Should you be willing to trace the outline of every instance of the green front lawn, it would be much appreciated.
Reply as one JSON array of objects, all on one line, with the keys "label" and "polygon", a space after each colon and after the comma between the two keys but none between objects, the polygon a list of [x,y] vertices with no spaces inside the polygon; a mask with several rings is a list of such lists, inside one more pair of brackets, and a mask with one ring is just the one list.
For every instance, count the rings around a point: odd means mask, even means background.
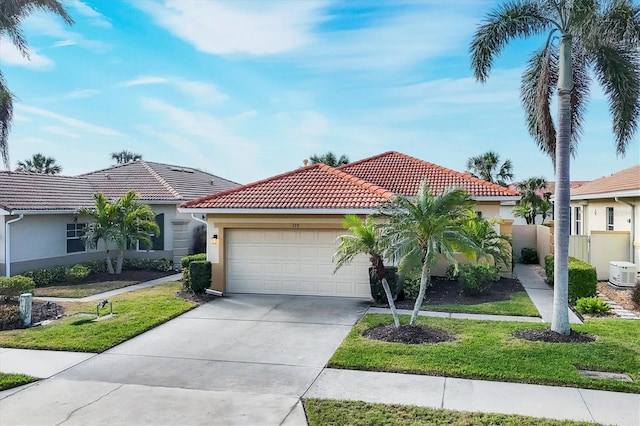
[{"label": "green front lawn", "polygon": [[104,281],[106,282],[101,282],[82,284],[58,286],[40,287],[34,289],[34,296],[39,297],[53,297],[76,298],[81,298],[133,285],[138,283],[138,281]]},{"label": "green front lawn", "polygon": [[520,291],[512,294],[511,299],[502,301],[480,303],[471,305],[469,304],[429,304],[421,306],[421,310],[442,312],[461,313],[497,315],[523,316],[537,317],[541,316],[538,311],[526,292],[527,291]]},{"label": "green front lawn", "polygon": [[440,425],[458,425],[462,426],[475,425],[546,426],[592,426],[596,423],[583,422],[563,421],[514,415],[479,413],[473,413],[421,407],[384,404],[375,404],[356,401],[347,401],[308,399],[303,402],[309,426],[344,425],[354,426],[358,425],[369,426],[373,425],[398,426],[411,425],[415,426]]},{"label": "green front lawn", "polygon": [[22,374],[8,373],[4,373],[0,372],[0,391],[1,391],[16,387],[33,382],[39,379],[26,375]]},{"label": "green front lawn", "polygon": [[[196,303],[175,296],[176,291],[181,289],[183,283],[174,282],[118,295],[112,298],[114,317],[105,321],[93,322],[93,317],[74,317],[70,315],[78,313],[96,314],[96,302],[83,303],[77,302],[59,303],[66,308],[66,317],[47,325],[24,329],[0,331],[0,347],[60,350],[88,352],[101,352],[163,323],[195,307]],[[103,308],[102,315],[108,313],[108,308]]]},{"label": "green front lawn", "polygon": [[[547,328],[548,324],[464,320],[420,317],[417,322],[445,330],[458,337],[456,341],[436,344],[410,345],[372,340],[362,337],[363,331],[381,324],[392,324],[391,315],[368,314],[364,316],[356,325],[329,361],[328,366],[338,368],[408,373],[491,380],[579,387],[636,393],[640,393],[640,328],[634,320],[606,319],[590,321],[582,325],[572,325],[574,330],[597,336],[597,341],[586,344],[563,344],[525,341],[512,336],[513,331],[537,328]],[[576,365],[582,369],[626,373],[632,378],[634,382],[625,382],[579,377]]]}]

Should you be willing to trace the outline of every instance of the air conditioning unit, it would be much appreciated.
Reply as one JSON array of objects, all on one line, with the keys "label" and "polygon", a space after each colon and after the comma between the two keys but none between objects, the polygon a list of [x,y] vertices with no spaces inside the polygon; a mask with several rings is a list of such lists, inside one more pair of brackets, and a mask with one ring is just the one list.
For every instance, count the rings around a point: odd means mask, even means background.
[{"label": "air conditioning unit", "polygon": [[619,287],[634,287],[635,285],[637,270],[637,266],[632,263],[624,261],[610,261],[609,284]]}]

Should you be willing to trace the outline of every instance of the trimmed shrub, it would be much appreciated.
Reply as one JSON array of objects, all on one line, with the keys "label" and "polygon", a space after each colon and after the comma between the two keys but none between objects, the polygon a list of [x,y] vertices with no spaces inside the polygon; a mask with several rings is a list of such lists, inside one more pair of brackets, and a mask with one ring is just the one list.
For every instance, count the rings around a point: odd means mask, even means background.
[{"label": "trimmed shrub", "polygon": [[182,279],[184,283],[186,289],[188,287],[189,279],[189,264],[193,261],[206,261],[206,253],[200,253],[198,254],[189,255],[181,258],[181,263]]},{"label": "trimmed shrub", "polygon": [[538,264],[539,262],[539,257],[536,249],[534,248],[530,248],[526,247],[521,250],[521,263],[526,264]]},{"label": "trimmed shrub", "polygon": [[[574,303],[579,298],[596,296],[597,286],[597,275],[595,267],[587,263],[573,257],[569,257],[568,264],[568,293],[569,303]],[[554,255],[549,255],[545,257],[545,270],[547,277],[547,283],[552,286],[554,285]]]},{"label": "trimmed shrub", "polygon": [[457,280],[459,276],[459,268],[457,264],[452,264],[447,267],[447,268],[445,272],[445,278],[448,280]]},{"label": "trimmed shrub", "polygon": [[[372,267],[369,267],[369,275],[371,291],[371,295],[375,303],[380,304],[384,304],[388,303],[387,297],[383,287],[382,282],[378,277],[376,270]],[[397,274],[398,267],[385,267],[387,282],[388,282],[393,299],[396,300],[398,295],[403,287],[404,276]]]},{"label": "trimmed shrub", "polygon": [[172,270],[172,261],[167,259],[141,259],[123,259],[123,270],[150,270],[166,272]]},{"label": "trimmed shrub", "polygon": [[80,264],[76,264],[66,270],[66,280],[76,281],[81,280],[87,277],[91,272],[90,267],[85,265]]},{"label": "trimmed shrub", "polygon": [[18,275],[11,277],[0,277],[0,295],[14,297],[24,293],[28,293],[32,292],[35,287],[35,284],[33,279],[29,277]]},{"label": "trimmed shrub", "polygon": [[491,283],[500,280],[500,274],[498,270],[495,266],[482,263],[475,263],[462,265],[459,269],[459,280],[462,293],[468,296],[477,296],[485,293],[490,289]]},{"label": "trimmed shrub", "polygon": [[23,273],[22,275],[33,279],[36,287],[41,287],[50,286],[62,283],[66,281],[68,266],[56,266],[49,268],[28,271]]},{"label": "trimmed shrub", "polygon": [[211,262],[205,261],[193,261],[189,263],[189,285],[191,289],[194,293],[203,293],[205,289],[210,287],[211,281]]},{"label": "trimmed shrub", "polygon": [[588,314],[600,316],[609,314],[611,307],[603,299],[593,296],[595,297],[584,297],[577,299],[575,307],[578,312],[582,314]]},{"label": "trimmed shrub", "polygon": [[632,291],[631,298],[632,302],[634,303],[636,307],[640,308],[640,282],[637,282],[635,286]]},{"label": "trimmed shrub", "polygon": [[19,306],[16,304],[7,304],[5,305],[0,305],[0,330],[9,330],[23,327],[23,323],[20,318],[19,311]]}]

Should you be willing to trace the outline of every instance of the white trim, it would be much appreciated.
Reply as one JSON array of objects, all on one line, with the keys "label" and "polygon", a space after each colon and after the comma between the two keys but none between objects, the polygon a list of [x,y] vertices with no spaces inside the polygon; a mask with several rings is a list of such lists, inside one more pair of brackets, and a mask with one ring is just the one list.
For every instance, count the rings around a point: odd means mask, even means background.
[{"label": "white trim", "polygon": [[476,201],[499,201],[504,202],[513,201],[517,201],[521,199],[521,196],[472,196],[471,198]]},{"label": "white trim", "polygon": [[590,194],[585,194],[571,195],[570,199],[573,201],[577,200],[600,199],[620,197],[622,198],[627,197],[640,197],[640,189],[630,189],[632,190],[617,191],[600,193]]}]

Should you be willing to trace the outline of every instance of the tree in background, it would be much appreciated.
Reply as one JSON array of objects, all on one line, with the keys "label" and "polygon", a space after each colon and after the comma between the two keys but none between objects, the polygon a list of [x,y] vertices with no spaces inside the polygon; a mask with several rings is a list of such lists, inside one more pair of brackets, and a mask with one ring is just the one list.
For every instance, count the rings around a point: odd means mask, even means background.
[{"label": "tree in background", "polygon": [[[22,21],[29,16],[34,13],[42,10],[51,12],[62,18],[67,24],[72,25],[73,20],[59,0],[2,0],[0,3],[0,37],[6,36],[11,40],[18,50],[24,57],[29,58],[28,44],[21,28]],[[13,100],[14,96],[9,90],[1,70],[0,73],[0,151],[4,164],[6,170],[9,170],[10,166],[8,150],[8,136],[13,118]]]},{"label": "tree in background", "polygon": [[61,173],[62,169],[60,165],[55,164],[56,160],[51,157],[47,157],[40,153],[38,153],[33,155],[31,159],[27,159],[24,161],[20,161],[17,163],[19,168],[22,168],[23,171],[31,173],[48,174],[52,175]]},{"label": "tree in background", "polygon": [[[81,215],[86,215],[91,217],[94,221],[85,227],[84,235],[82,236],[83,242],[92,248],[97,248],[100,241],[104,241],[107,266],[109,274],[121,274],[126,248],[135,246],[139,242],[151,247],[152,242],[150,236],[151,232],[158,237],[161,231],[155,221],[154,213],[148,205],[135,202],[139,195],[133,191],[129,191],[124,196],[113,202],[108,201],[102,192],[94,195],[95,207],[79,209],[76,215],[76,220]],[[114,269],[110,253],[110,241],[119,249]]]},{"label": "tree in background", "polygon": [[142,160],[142,155],[125,150],[121,150],[123,151],[111,153],[111,159],[116,161],[116,164],[120,164],[119,165],[140,160]]},{"label": "tree in background", "polygon": [[310,158],[311,164],[317,164],[321,163],[333,167],[337,167],[341,165],[349,164],[349,158],[345,155],[341,155],[338,159],[335,154],[329,151],[325,154],[319,156],[314,154]]},{"label": "tree in background", "polygon": [[[542,177],[532,177],[516,184],[517,189],[520,192],[521,198],[516,206],[514,207],[513,212],[516,217],[521,217],[525,218],[527,224],[535,224],[535,220],[544,202],[549,202],[551,192],[545,192],[547,185],[547,181]],[[544,218],[548,213],[548,206],[544,206],[547,211]]]},{"label": "tree in background", "polygon": [[513,167],[511,161],[508,159],[500,164],[500,156],[493,151],[489,151],[478,156],[469,158],[466,165],[468,173],[475,177],[506,187],[513,178]]},{"label": "tree in background", "polygon": [[[571,331],[568,320],[568,251],[570,227],[570,157],[580,136],[586,103],[592,77],[597,79],[608,98],[613,120],[613,129],[618,154],[624,154],[637,129],[640,112],[640,53],[638,49],[640,38],[640,6],[632,0],[620,0],[604,2],[596,0],[513,0],[499,6],[487,15],[483,24],[477,29],[470,47],[472,67],[477,81],[487,81],[494,60],[508,43],[515,39],[546,34],[544,46],[533,54],[523,75],[521,89],[521,97],[527,118],[528,130],[540,148],[553,159],[556,170],[555,214],[554,301],[551,330],[567,336]],[[551,115],[551,99],[557,93],[558,107],[557,132]]]}]

